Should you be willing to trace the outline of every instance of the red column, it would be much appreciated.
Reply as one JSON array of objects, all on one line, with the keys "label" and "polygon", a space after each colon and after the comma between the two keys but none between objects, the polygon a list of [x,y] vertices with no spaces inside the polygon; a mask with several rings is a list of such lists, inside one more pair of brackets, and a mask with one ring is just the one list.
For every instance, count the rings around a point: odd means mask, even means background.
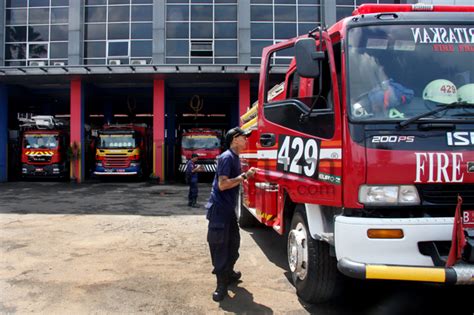
[{"label": "red column", "polygon": [[70,87],[70,145],[71,153],[70,158],[71,162],[70,167],[70,173],[71,179],[75,179],[79,183],[83,181],[84,177],[84,150],[83,143],[84,135],[83,131],[84,119],[83,94],[82,83],[80,79],[72,79]]},{"label": "red column", "polygon": [[164,180],[164,154],[165,150],[164,146],[165,130],[165,89],[164,80],[160,79],[155,79],[153,87],[153,172],[156,177],[159,177],[161,182],[165,181]]},{"label": "red column", "polygon": [[240,79],[239,82],[239,124],[240,122],[240,116],[242,116],[247,111],[251,104],[250,103],[250,80],[248,79]]}]

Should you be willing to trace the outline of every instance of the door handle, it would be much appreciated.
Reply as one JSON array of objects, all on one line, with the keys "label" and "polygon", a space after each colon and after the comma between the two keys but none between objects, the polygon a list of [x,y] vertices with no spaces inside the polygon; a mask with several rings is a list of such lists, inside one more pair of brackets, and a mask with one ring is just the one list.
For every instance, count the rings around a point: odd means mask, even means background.
[{"label": "door handle", "polygon": [[276,142],[275,138],[275,134],[271,133],[265,133],[260,135],[260,143],[262,147],[270,147],[274,146]]}]

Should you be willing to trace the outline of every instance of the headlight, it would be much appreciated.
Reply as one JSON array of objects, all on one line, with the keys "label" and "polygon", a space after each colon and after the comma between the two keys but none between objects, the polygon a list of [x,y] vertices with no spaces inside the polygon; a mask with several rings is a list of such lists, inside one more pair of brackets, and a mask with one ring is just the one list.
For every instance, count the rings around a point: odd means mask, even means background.
[{"label": "headlight", "polygon": [[401,205],[419,205],[420,201],[418,193],[416,188],[412,185],[388,186],[374,186],[362,185],[359,189],[359,202],[366,205],[388,205],[392,206]]}]

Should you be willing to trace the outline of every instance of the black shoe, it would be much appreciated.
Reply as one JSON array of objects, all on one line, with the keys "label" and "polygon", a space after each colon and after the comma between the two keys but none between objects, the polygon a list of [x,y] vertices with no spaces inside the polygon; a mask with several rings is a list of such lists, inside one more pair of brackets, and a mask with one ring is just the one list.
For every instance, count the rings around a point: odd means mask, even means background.
[{"label": "black shoe", "polygon": [[228,276],[228,282],[229,284],[238,282],[240,279],[242,275],[240,271],[231,271]]},{"label": "black shoe", "polygon": [[223,300],[227,294],[227,286],[223,284],[218,284],[215,291],[213,293],[212,297],[215,302],[218,302]]}]

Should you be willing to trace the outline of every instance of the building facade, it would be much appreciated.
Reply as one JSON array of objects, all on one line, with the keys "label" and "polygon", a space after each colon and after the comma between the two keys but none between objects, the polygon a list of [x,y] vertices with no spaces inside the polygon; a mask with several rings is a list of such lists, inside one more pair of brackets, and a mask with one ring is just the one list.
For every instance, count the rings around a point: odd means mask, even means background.
[{"label": "building facade", "polygon": [[[0,0],[0,33],[0,181],[14,179],[17,166],[14,151],[18,145],[17,116],[24,113],[53,115],[69,120],[71,142],[82,146],[78,182],[88,177],[87,152],[87,132],[106,123],[125,122],[141,122],[153,127],[154,175],[163,179],[174,178],[179,157],[179,134],[187,127],[212,127],[224,130],[238,124],[238,119],[256,97],[261,48],[306,33],[319,26],[327,26],[348,15],[361,3],[414,3],[409,0],[155,0]],[[278,55],[274,62],[276,71],[283,73],[292,56],[292,51]],[[469,4],[470,0],[432,1],[432,3]]]}]

